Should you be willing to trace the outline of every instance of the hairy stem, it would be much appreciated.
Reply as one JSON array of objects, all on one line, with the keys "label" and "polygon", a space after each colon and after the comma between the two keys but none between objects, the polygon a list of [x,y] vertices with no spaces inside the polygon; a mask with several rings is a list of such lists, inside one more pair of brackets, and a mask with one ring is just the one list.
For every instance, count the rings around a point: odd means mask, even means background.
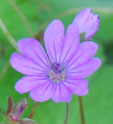
[{"label": "hairy stem", "polygon": [[69,103],[66,103],[66,112],[65,117],[64,124],[67,124],[69,115]]},{"label": "hairy stem", "polygon": [[79,101],[80,109],[81,121],[82,124],[85,124],[85,120],[83,107],[82,98],[83,97],[79,96]]}]

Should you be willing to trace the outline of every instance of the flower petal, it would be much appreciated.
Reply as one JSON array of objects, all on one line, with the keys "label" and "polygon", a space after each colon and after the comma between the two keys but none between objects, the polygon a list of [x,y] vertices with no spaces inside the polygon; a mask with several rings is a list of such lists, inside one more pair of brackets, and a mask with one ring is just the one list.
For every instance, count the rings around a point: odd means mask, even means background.
[{"label": "flower petal", "polygon": [[49,100],[52,96],[54,92],[55,88],[54,84],[52,84],[54,83],[49,81],[51,80],[45,80],[47,81],[43,84],[39,86],[37,86],[37,88],[32,90],[30,93],[30,97],[35,101],[39,102],[43,102]]},{"label": "flower petal", "polygon": [[94,58],[88,62],[83,64],[71,69],[72,70],[68,70],[68,72],[67,76],[70,77],[80,78],[84,78],[89,76],[95,72],[100,66],[101,64],[101,60],[97,58]]},{"label": "flower petal", "polygon": [[22,73],[26,75],[35,75],[44,74],[44,76],[47,70],[43,67],[40,66],[29,59],[22,56],[21,54],[17,53],[13,53],[10,58],[10,63],[14,69],[21,73]]},{"label": "flower petal", "polygon": [[21,40],[19,40],[18,44],[18,48],[19,50],[25,57],[30,59],[39,65],[45,68],[48,68],[49,66],[49,61],[47,55],[46,55],[44,50],[40,43],[36,40],[32,38],[25,38]]},{"label": "flower petal", "polygon": [[72,57],[67,66],[69,71],[70,70],[72,69],[70,68],[75,68],[77,66],[87,62],[95,55],[98,48],[98,45],[96,43],[89,41],[85,41],[87,42],[83,42],[80,46],[78,50],[74,56]]},{"label": "flower petal", "polygon": [[64,36],[64,27],[63,23],[59,20],[55,20],[51,22],[47,28],[44,34],[44,38],[45,44],[47,51],[48,54],[52,62],[57,62],[61,53],[62,44]]},{"label": "flower petal", "polygon": [[15,90],[20,93],[22,94],[28,92],[32,90],[38,86],[44,84],[46,81],[47,80],[43,78],[45,77],[33,76],[24,76],[24,77],[17,81],[16,85],[15,86]]},{"label": "flower petal", "polygon": [[68,78],[70,79],[66,79],[64,83],[66,87],[67,87],[71,90],[73,94],[75,94],[79,96],[83,96],[87,94],[88,92],[88,81],[86,80],[80,79],[76,80],[78,79],[74,79]]},{"label": "flower petal", "polygon": [[92,15],[91,9],[89,8],[87,8],[82,10],[75,16],[75,20],[74,18],[73,23],[78,25],[80,29],[80,33],[81,32],[83,31],[81,30],[84,25],[84,24],[88,18],[88,17]]},{"label": "flower petal", "polygon": [[62,49],[61,58],[60,59],[60,63],[63,63],[61,64],[68,62],[66,61],[70,60],[70,58],[71,58],[73,54],[75,54],[79,46],[80,39],[79,30],[78,32],[78,27],[76,25],[72,24],[68,26],[67,30],[65,35],[64,42]]},{"label": "flower petal", "polygon": [[91,21],[90,27],[88,29],[86,26],[87,29],[85,37],[85,40],[91,39],[96,33],[98,31],[100,24],[100,17],[98,15],[94,15]]},{"label": "flower petal", "polygon": [[62,83],[58,83],[60,84],[56,84],[56,88],[53,96],[52,97],[53,101],[56,102],[69,102],[71,99],[72,94],[68,88]]},{"label": "flower petal", "polygon": [[85,33],[85,40],[88,40],[94,36],[98,30],[100,22],[100,19],[98,15],[94,15],[91,10],[90,8],[85,8],[87,9],[84,9],[78,13],[73,22],[73,24],[77,24],[79,27],[80,34],[81,33]]}]

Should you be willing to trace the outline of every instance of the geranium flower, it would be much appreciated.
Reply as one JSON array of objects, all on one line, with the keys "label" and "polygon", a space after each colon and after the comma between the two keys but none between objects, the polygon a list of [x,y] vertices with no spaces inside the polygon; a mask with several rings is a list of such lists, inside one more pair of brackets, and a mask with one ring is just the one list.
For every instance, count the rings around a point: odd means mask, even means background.
[{"label": "geranium flower", "polygon": [[74,20],[73,19],[73,24],[77,24],[79,28],[79,31],[81,34],[84,33],[84,40],[89,40],[90,39],[95,35],[99,28],[100,22],[100,18],[97,14],[93,14],[93,13],[90,8],[85,8],[87,9],[84,9],[78,13]]},{"label": "geranium flower", "polygon": [[72,94],[77,94],[75,95],[81,96],[86,95],[88,92],[88,81],[83,78],[85,78],[89,76],[98,69],[101,64],[101,60],[99,58],[95,58],[93,57],[96,53],[98,46],[97,44],[91,41],[87,41],[80,44],[80,38],[78,26],[74,24],[70,24],[67,29],[65,34],[64,31],[64,27],[63,23],[59,20],[53,20],[49,25],[46,30],[44,34],[44,39],[45,45],[47,52],[45,52],[45,51],[41,44],[36,40],[32,38],[25,38],[19,41],[18,42],[18,49],[21,53],[14,53],[11,55],[10,62],[13,68],[17,70],[19,72],[26,75],[22,79],[18,80],[15,86],[16,91],[17,91],[22,94],[29,92],[30,92],[30,96],[34,101],[43,102],[48,100],[51,99],[56,102],[69,102],[71,99]]}]

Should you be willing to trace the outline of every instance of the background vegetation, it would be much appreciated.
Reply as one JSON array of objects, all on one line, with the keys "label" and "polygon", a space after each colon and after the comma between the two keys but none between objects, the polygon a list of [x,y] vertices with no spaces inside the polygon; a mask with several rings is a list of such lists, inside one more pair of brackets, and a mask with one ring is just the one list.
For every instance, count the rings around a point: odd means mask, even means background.
[{"label": "background vegetation", "polygon": [[[86,124],[113,124],[113,0],[0,0],[0,25],[4,23],[9,33],[13,36],[14,40],[11,41],[3,30],[3,27],[0,26],[0,112],[5,111],[7,107],[7,96],[11,96],[14,100],[16,102],[22,98],[26,97],[29,103],[27,109],[24,113],[23,117],[28,116],[33,106],[33,101],[29,98],[28,94],[21,95],[14,90],[14,86],[17,80],[23,76],[15,71],[9,64],[9,60],[11,53],[16,51],[14,47],[14,42],[22,38],[29,37],[34,37],[43,41],[42,36],[45,28],[51,20],[56,18],[61,19],[66,26],[71,23],[78,11],[84,8],[88,7],[92,8],[93,12],[99,14],[101,19],[100,24],[100,28],[96,35],[92,40],[96,41],[99,45],[99,49],[96,56],[100,57],[102,60],[102,65],[100,69],[90,77],[88,78],[89,82],[89,86],[90,90],[88,95],[83,97],[83,101],[85,114]],[[50,100],[50,101],[43,103],[39,103],[35,112],[34,119],[41,124],[62,124],[64,120],[65,110],[65,103],[57,103],[57,104]],[[72,101],[70,103],[70,107],[69,124],[75,124],[73,123],[79,124],[81,123],[80,116],[78,98],[77,96],[73,95]],[[0,123],[3,119],[0,113],[0,121]]]}]

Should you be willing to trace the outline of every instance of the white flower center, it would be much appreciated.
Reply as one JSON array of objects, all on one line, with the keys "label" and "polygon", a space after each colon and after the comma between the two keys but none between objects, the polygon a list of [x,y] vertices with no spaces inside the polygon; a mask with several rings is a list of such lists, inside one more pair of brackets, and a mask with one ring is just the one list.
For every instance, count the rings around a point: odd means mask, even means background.
[{"label": "white flower center", "polygon": [[49,74],[49,78],[53,80],[55,82],[53,83],[58,83],[63,80],[65,79],[65,68],[60,66],[61,65],[54,63],[56,64],[52,64],[51,69]]}]

